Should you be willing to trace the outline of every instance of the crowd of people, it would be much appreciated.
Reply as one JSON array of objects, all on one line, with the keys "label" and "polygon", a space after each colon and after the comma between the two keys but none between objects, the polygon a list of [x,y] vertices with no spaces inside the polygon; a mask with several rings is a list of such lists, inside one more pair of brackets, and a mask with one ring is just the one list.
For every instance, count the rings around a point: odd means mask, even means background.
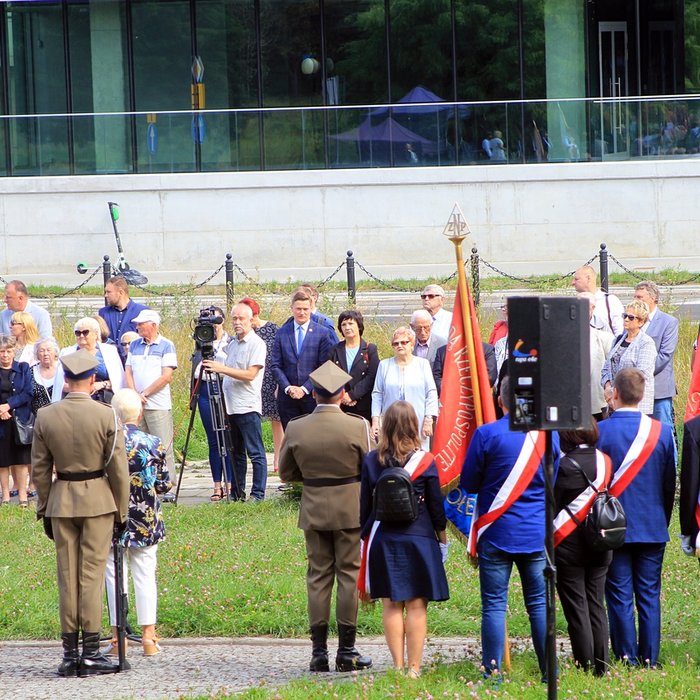
[{"label": "crowd of people", "polygon": [[[280,326],[260,318],[260,305],[246,297],[229,309],[214,308],[230,324],[216,324],[212,357],[193,356],[192,389],[198,388],[198,408],[208,440],[213,487],[211,501],[262,501],[266,493],[267,461],[262,435],[262,418],[272,421],[275,465],[283,481],[304,483],[298,525],[304,532],[308,560],[307,589],[312,649],[311,672],[330,669],[327,644],[332,590],[336,584],[336,620],[340,639],[334,667],[341,671],[368,669],[372,662],[355,648],[358,597],[382,602],[385,635],[395,666],[414,678],[420,675],[429,601],[448,599],[446,522],[432,446],[452,318],[441,286],[430,284],[421,293],[421,308],[391,334],[392,357],[381,359],[376,344],[365,339],[364,317],[356,308],[341,312],[336,323],[317,310],[318,292],[312,285],[302,285],[291,294],[290,318]],[[3,504],[11,500],[10,475],[21,507],[36,493],[38,513],[56,544],[57,558],[72,562],[77,541],[92,539],[90,557],[76,557],[60,584],[64,655],[60,675],[113,673],[117,648],[113,562],[106,562],[109,544],[124,546],[134,579],[138,620],[143,629],[144,655],[161,651],[156,631],[156,551],[165,534],[160,499],[172,488],[173,424],[170,384],[178,365],[174,343],[160,334],[160,313],[130,300],[128,283],[117,275],[105,285],[105,308],[74,323],[75,343],[61,350],[52,336],[50,316],[29,300],[26,286],[18,280],[8,283],[0,325],[0,478]],[[675,489],[676,460],[673,359],[678,338],[678,320],[659,309],[659,288],[652,282],[640,282],[627,306],[597,286],[595,270],[586,265],[575,272],[571,285],[590,306],[592,415],[589,428],[554,435],[557,515],[557,586],[577,665],[600,676],[609,668],[608,641],[615,659],[656,668],[659,659],[661,571]],[[482,670],[486,677],[500,676],[506,640],[504,634],[509,580],[513,563],[518,568],[540,670],[546,682],[543,435],[509,430],[509,402],[507,312],[506,305],[483,350],[500,419],[477,429],[469,445],[460,480],[462,490],[478,496],[469,553],[478,564],[482,607]],[[610,489],[623,505],[628,518],[625,544],[614,552],[591,551],[579,527],[592,503],[593,484]],[[698,536],[695,512],[700,484],[700,429],[692,421],[685,433],[681,487],[681,519],[684,549],[694,555]],[[376,491],[385,469],[407,471],[417,513],[407,522],[376,518]],[[82,461],[57,441],[60,430],[103,404],[112,404],[118,425],[100,409],[92,417],[101,452]],[[95,647],[96,601],[81,588],[96,583],[81,567],[106,571],[114,638],[105,653]],[[221,457],[209,406],[214,381],[221,386],[232,453]],[[75,483],[86,483],[105,498],[75,499]],[[63,520],[81,517],[78,536]],[[34,445],[23,427],[34,417]],[[124,464],[123,483],[109,474]],[[83,653],[78,652],[79,631],[83,631]]]}]

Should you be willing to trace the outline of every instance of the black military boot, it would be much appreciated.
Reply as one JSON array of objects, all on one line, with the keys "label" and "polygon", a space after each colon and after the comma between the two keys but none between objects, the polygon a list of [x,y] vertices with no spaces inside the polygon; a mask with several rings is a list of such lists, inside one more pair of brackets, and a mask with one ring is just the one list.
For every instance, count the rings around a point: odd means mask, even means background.
[{"label": "black military boot", "polygon": [[312,625],[310,629],[312,644],[312,656],[309,668],[310,672],[330,672],[329,664],[327,642],[328,630],[328,626],[325,622],[324,624]]},{"label": "black military boot", "polygon": [[61,637],[63,645],[63,659],[57,670],[58,675],[64,677],[74,677],[78,676],[80,657],[78,646],[79,644],[79,632],[71,632],[69,633],[62,633]]},{"label": "black military boot", "polygon": [[91,675],[109,674],[119,672],[119,664],[106,656],[100,651],[100,632],[87,632],[83,631],[83,649],[78,676],[83,677]]},{"label": "black military boot", "polygon": [[367,656],[362,656],[355,647],[356,633],[356,627],[345,625],[339,623],[338,627],[339,645],[336,657],[336,671],[345,672],[368,669],[372,666],[372,659]]}]

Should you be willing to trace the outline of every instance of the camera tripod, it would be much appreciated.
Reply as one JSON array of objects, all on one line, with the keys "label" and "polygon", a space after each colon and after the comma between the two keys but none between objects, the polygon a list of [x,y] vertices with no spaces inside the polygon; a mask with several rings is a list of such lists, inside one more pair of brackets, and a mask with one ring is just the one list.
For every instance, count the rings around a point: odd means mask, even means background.
[{"label": "camera tripod", "polygon": [[[227,501],[232,500],[226,472],[226,457],[233,454],[231,438],[225,411],[222,387],[222,380],[219,374],[202,368],[198,378],[194,379],[196,352],[192,359],[193,370],[192,377],[194,381],[192,393],[190,399],[190,417],[179,472],[174,504],[178,501],[187,453],[195,416],[199,402],[202,381],[206,381],[209,392],[209,407],[212,426],[216,439],[218,452],[221,458],[222,468],[222,475]],[[236,492],[240,494],[240,487],[234,466],[232,464],[232,473]]]}]

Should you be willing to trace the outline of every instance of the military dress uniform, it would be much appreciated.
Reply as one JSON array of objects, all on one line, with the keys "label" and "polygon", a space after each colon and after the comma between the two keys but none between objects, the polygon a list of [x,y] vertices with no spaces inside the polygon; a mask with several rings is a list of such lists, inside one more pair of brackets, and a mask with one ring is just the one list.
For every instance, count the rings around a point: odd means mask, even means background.
[{"label": "military dress uniform", "polygon": [[[313,647],[310,671],[328,671],[327,636],[333,585],[337,579],[336,610],[339,640],[336,670],[347,671],[371,666],[371,659],[362,656],[354,649],[358,604],[357,580],[360,564],[360,477],[362,460],[369,449],[368,421],[360,417],[343,413],[337,403],[320,403],[311,414],[292,419],[287,426],[279,464],[280,478],[285,482],[302,482],[304,486],[301,499],[298,526],[304,531],[308,561],[307,578],[308,609]],[[329,361],[310,375],[316,394],[322,397],[339,396],[351,376]]]},{"label": "military dress uniform", "polygon": [[[38,495],[37,516],[44,519],[46,533],[55,540],[57,562],[60,618],[64,648],[64,660],[58,671],[60,675],[70,676],[114,672],[118,667],[100,655],[99,648],[105,568],[115,523],[125,523],[128,510],[129,476],[122,429],[118,428],[115,412],[109,406],[93,401],[87,392],[71,392],[60,402],[43,408],[37,413],[32,450],[32,472]],[[61,358],[68,379],[85,379],[93,375],[97,362],[89,352],[81,350]],[[78,633],[83,630],[83,656],[78,658]],[[51,481],[55,464],[56,480]]]}]

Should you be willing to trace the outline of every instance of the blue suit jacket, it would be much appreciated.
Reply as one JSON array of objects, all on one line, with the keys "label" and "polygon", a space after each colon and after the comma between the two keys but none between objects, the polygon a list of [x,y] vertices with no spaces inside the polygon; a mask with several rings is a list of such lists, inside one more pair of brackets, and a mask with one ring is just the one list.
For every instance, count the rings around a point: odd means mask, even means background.
[{"label": "blue suit jacket", "polygon": [[[477,506],[479,516],[487,512],[496,495],[516,462],[526,438],[527,433],[510,431],[507,415],[497,421],[483,425],[477,429],[472,437],[461,473],[460,487],[468,493],[478,493]],[[485,531],[480,540],[491,544],[499,549],[513,554],[538,552],[544,550],[545,522],[545,501],[543,459],[533,479],[518,500]],[[560,451],[558,434],[554,432],[551,437],[554,456],[554,478],[558,469]]]},{"label": "blue suit jacket", "polygon": [[[627,517],[627,529],[625,544],[638,543],[663,543],[669,541],[668,528],[673,506],[676,478],[675,461],[672,430],[668,425],[662,425],[658,443],[645,464],[619,498]],[[597,447],[611,458],[613,465],[613,473],[617,471],[638,431],[641,415],[640,411],[617,410],[607,419],[599,423],[600,436]]]},{"label": "blue suit jacket", "polygon": [[[31,405],[33,390],[32,370],[27,363],[13,361],[10,375],[13,389],[12,394],[7,401],[12,413],[16,415],[22,421],[27,422],[30,418],[32,410]],[[0,435],[4,436],[6,430],[12,428],[12,421],[0,421]]]},{"label": "blue suit jacket", "polygon": [[654,372],[654,400],[676,396],[676,387],[673,366],[673,357],[678,341],[679,321],[674,317],[657,309],[656,313],[645,329],[646,334],[653,339],[657,350],[657,355]]},{"label": "blue suit jacket", "polygon": [[310,320],[302,348],[301,354],[297,355],[295,331],[295,324],[293,320],[289,320],[280,327],[276,334],[273,346],[270,363],[272,374],[279,387],[279,392],[284,392],[288,386],[303,386],[310,394],[313,388],[308,376],[329,358],[330,350],[336,343],[335,338],[322,326]]}]

